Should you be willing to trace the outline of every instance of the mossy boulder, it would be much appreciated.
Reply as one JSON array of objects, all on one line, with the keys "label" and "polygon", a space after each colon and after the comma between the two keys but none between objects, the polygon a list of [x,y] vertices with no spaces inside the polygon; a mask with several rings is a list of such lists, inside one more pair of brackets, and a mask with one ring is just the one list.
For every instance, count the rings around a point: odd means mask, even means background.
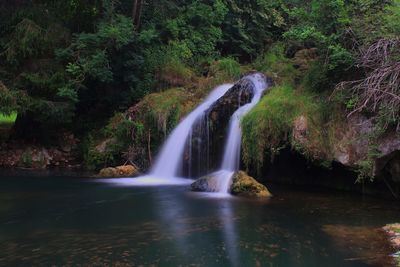
[{"label": "mossy boulder", "polygon": [[231,189],[231,194],[238,196],[247,197],[254,197],[258,198],[267,197],[271,197],[272,195],[266,187],[258,182],[252,177],[251,177],[244,172],[243,171],[239,171],[233,174]]},{"label": "mossy boulder", "polygon": [[123,165],[125,166],[110,167],[102,169],[97,176],[97,177],[104,178],[114,178],[131,177],[136,176],[139,174],[139,170],[135,167],[131,165]]}]

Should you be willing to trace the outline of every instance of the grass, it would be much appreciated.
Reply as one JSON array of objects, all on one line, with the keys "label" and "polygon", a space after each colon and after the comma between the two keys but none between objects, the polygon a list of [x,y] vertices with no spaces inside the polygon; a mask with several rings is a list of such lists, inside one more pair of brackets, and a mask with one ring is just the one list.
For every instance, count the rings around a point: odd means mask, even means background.
[{"label": "grass", "polygon": [[14,124],[18,113],[14,112],[9,115],[6,115],[2,113],[0,113],[0,143],[4,141],[9,137],[10,131],[10,130]]},{"label": "grass", "polygon": [[[279,151],[281,147],[289,144],[294,121],[299,116],[305,116],[309,124],[307,131],[309,128],[310,139],[312,143],[316,142],[316,148],[320,144],[319,140],[320,132],[319,133],[321,123],[318,121],[321,107],[319,103],[315,100],[313,96],[305,93],[296,92],[291,86],[287,85],[273,87],[270,92],[262,98],[255,108],[246,115],[241,122],[243,131],[243,158],[248,167],[250,165],[260,169],[264,162],[265,156],[268,152],[273,155]],[[295,147],[295,149],[303,149]],[[310,146],[309,150],[313,150]]]},{"label": "grass", "polygon": [[10,115],[7,115],[0,113],[0,125],[10,125],[14,124],[15,120],[16,120],[17,114],[18,113],[14,112]]}]

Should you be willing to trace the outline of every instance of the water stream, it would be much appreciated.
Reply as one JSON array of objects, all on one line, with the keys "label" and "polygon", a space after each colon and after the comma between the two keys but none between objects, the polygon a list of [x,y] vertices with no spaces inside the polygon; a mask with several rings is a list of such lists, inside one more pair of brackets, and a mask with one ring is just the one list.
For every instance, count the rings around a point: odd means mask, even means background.
[{"label": "water stream", "polygon": [[186,141],[190,135],[192,129],[198,119],[202,117],[205,111],[210,108],[210,106],[227,92],[233,85],[231,84],[224,84],[214,89],[204,102],[193,111],[175,128],[165,143],[157,160],[150,173],[151,176],[171,178],[172,177],[176,177],[181,167],[183,154],[186,143]]},{"label": "water stream", "polygon": [[228,135],[226,142],[224,154],[222,164],[220,170],[214,174],[217,177],[221,180],[219,189],[219,193],[223,193],[228,194],[231,183],[231,179],[234,172],[238,171],[240,167],[240,160],[241,140],[242,134],[240,126],[241,119],[260,101],[263,92],[267,89],[268,85],[265,76],[259,73],[258,73],[247,76],[248,77],[244,78],[251,81],[253,85],[253,91],[254,95],[250,103],[244,105],[237,110],[232,116],[230,120]]}]

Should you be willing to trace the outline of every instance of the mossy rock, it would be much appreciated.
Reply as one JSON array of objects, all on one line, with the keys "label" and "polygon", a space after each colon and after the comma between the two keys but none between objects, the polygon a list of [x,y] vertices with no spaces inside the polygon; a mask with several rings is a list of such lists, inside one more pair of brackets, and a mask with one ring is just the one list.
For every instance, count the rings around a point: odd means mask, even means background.
[{"label": "mossy rock", "polygon": [[246,197],[257,198],[271,197],[272,195],[266,187],[258,182],[253,178],[248,175],[245,172],[241,171],[237,171],[233,176],[231,188],[231,194],[238,196]]},{"label": "mossy rock", "polygon": [[139,170],[135,167],[131,165],[123,165],[125,166],[110,167],[102,169],[96,177],[103,178],[114,178],[131,177],[139,175]]}]

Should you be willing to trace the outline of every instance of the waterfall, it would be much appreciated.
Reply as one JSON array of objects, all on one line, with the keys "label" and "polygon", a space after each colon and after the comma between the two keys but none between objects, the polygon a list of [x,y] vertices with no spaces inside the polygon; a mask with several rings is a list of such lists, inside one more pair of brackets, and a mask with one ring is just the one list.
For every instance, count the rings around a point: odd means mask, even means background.
[{"label": "waterfall", "polygon": [[248,113],[260,100],[262,96],[263,91],[268,87],[265,76],[259,73],[257,73],[244,77],[252,82],[253,86],[254,95],[250,103],[244,105],[237,110],[232,116],[230,120],[228,135],[226,142],[224,154],[222,163],[221,170],[215,173],[221,181],[219,191],[221,193],[228,193],[231,183],[231,178],[234,172],[238,171],[240,166],[240,160],[241,140],[242,134],[240,126],[240,122],[244,115]]},{"label": "waterfall", "polygon": [[[136,178],[128,184],[142,186],[155,185],[184,184],[193,182],[189,179],[178,178],[182,174],[183,166],[183,162],[186,162],[189,177],[193,168],[193,157],[196,157],[195,163],[198,171],[201,165],[207,167],[210,160],[210,122],[208,118],[209,112],[213,105],[227,93],[233,86],[233,84],[225,84],[215,88],[206,99],[185,118],[179,124],[172,132],[161,149],[154,165],[148,175]],[[212,174],[217,179],[216,186],[217,191],[224,195],[229,192],[232,176],[234,172],[239,170],[240,164],[241,133],[240,124],[242,117],[254,107],[260,100],[263,92],[268,86],[265,75],[259,73],[255,73],[244,77],[243,81],[250,86],[252,93],[252,97],[249,103],[245,104],[237,109],[230,118],[227,136],[223,154],[222,162],[220,169]],[[239,91],[239,106],[243,91]],[[194,145],[195,145],[198,153],[193,153]]]},{"label": "waterfall", "polygon": [[231,84],[225,84],[215,88],[202,104],[200,105],[187,116],[173,131],[163,146],[154,166],[151,170],[149,176],[168,178],[172,178],[178,176],[182,166],[183,156],[184,150],[188,140],[188,138],[192,136],[192,129],[196,122],[204,116],[204,114],[211,106],[215,102],[225,94],[233,85]]}]

